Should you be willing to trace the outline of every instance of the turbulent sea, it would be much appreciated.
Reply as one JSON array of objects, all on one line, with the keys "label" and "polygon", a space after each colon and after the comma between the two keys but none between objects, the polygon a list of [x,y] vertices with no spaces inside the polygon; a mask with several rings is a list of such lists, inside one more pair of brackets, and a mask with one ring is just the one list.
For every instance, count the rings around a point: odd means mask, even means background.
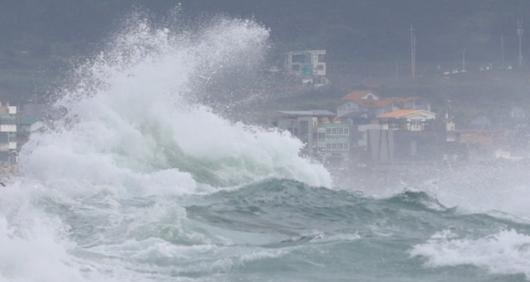
[{"label": "turbulent sea", "polygon": [[530,281],[530,235],[529,177],[525,166],[469,168],[434,174],[425,183],[411,187],[357,188],[354,179],[347,188],[334,185],[329,173],[322,165],[298,156],[303,144],[288,134],[228,120],[194,98],[211,75],[230,67],[247,67],[259,61],[268,44],[268,31],[252,21],[221,19],[193,30],[176,32],[155,26],[137,17],[98,55],[79,66],[72,75],[72,81],[59,90],[56,106],[66,114],[32,137],[20,154],[19,175],[0,191],[0,280],[10,282],[153,281]]}]

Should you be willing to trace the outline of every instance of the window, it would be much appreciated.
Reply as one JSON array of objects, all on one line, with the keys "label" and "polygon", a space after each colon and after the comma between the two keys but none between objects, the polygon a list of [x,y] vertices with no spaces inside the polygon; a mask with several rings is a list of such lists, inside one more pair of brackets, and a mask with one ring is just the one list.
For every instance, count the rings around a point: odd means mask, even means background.
[{"label": "window", "polygon": [[306,63],[307,59],[307,56],[304,54],[299,54],[295,55],[292,55],[292,62],[295,63]]},{"label": "window", "polygon": [[296,65],[292,65],[292,70],[295,71],[299,71],[300,69],[300,65],[294,64]]},{"label": "window", "polygon": [[325,56],[326,58],[325,54],[319,54],[318,57],[318,62],[320,63],[324,63],[325,61]]}]

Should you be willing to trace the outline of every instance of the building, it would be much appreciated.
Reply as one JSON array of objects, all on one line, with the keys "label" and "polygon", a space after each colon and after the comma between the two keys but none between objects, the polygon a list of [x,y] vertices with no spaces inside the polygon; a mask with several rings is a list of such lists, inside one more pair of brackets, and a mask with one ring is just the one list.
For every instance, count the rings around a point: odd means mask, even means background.
[{"label": "building", "polygon": [[401,109],[410,109],[431,111],[431,104],[426,99],[419,97],[385,97],[387,98],[380,97],[372,91],[366,90],[356,90],[343,97],[343,102],[337,109],[337,114],[339,117],[354,116],[359,116],[363,115],[367,118],[373,118],[380,114]]},{"label": "building", "polygon": [[50,106],[45,104],[31,103],[26,103],[21,106],[18,113],[17,122],[18,126],[17,139],[19,146],[21,146],[28,141],[31,133],[35,131],[39,128],[44,127],[44,122],[50,112]]},{"label": "building", "polygon": [[288,52],[286,57],[285,66],[287,73],[300,78],[304,84],[309,84],[317,87],[325,85],[329,83],[327,77],[326,50],[303,50],[299,51],[294,51]]},{"label": "building", "polygon": [[362,138],[360,139],[363,146],[358,147],[358,152],[365,152],[365,154],[359,154],[361,160],[370,163],[388,163],[394,161],[395,148],[394,135],[394,131],[389,128],[387,124],[369,124],[358,126],[358,130],[361,134]]},{"label": "building", "polygon": [[332,112],[325,110],[307,110],[305,111],[279,111],[280,116],[273,121],[273,126],[288,131],[302,141],[305,145],[304,152],[310,155],[314,155],[317,145],[317,130],[320,123],[329,123],[334,118],[335,114]]},{"label": "building", "polygon": [[445,129],[442,124],[440,131],[436,123],[436,114],[427,110],[411,109],[402,109],[384,113],[378,116],[379,123],[385,126],[392,132],[394,153],[392,156],[401,161],[431,160],[440,159],[446,139]]},{"label": "building", "polygon": [[338,121],[333,122],[319,124],[317,130],[317,157],[326,164],[335,165],[345,165],[350,159],[351,139],[350,137],[351,129],[349,124]]},{"label": "building", "polygon": [[352,131],[350,124],[341,121],[335,118],[335,113],[325,110],[308,110],[306,111],[279,111],[280,116],[273,122],[273,126],[288,131],[294,136],[301,140],[305,145],[303,152],[307,155],[319,160],[328,165],[333,166],[338,166],[345,165],[350,159],[351,137],[350,135]]},{"label": "building", "polygon": [[417,97],[395,97],[383,98],[369,90],[356,90],[343,97],[344,103],[337,108],[337,114],[327,111],[320,110],[306,111],[280,111],[281,117],[273,124],[277,127],[288,131],[305,143],[304,153],[317,159],[330,166],[342,166],[352,164],[383,164],[412,161],[441,159],[441,153],[447,141],[448,131],[454,131],[454,127],[449,129],[447,124],[437,122],[435,113],[430,111],[431,107],[430,103],[424,99]]},{"label": "building", "polygon": [[337,108],[337,115],[342,118],[348,116],[363,116],[367,118],[371,118],[375,117],[375,112],[379,111],[384,112],[384,107],[390,104],[388,100],[384,101],[377,95],[373,91],[361,90],[359,91],[354,91],[350,93],[342,98],[343,103]]},{"label": "building", "polygon": [[3,165],[7,165],[14,164],[16,160],[18,146],[17,141],[17,107],[9,105],[8,103],[4,104],[0,103],[0,163]]},{"label": "building", "polygon": [[343,102],[337,109],[337,116],[341,118],[347,118],[362,119],[367,120],[375,117],[377,114],[385,111],[384,107],[385,102],[381,102],[381,98],[371,91],[354,91],[342,98]]},{"label": "building", "polygon": [[379,119],[380,123],[388,124],[390,128],[395,130],[416,131],[424,131],[429,122],[436,119],[436,114],[432,112],[424,110],[408,109],[401,109],[380,114],[377,118]]}]

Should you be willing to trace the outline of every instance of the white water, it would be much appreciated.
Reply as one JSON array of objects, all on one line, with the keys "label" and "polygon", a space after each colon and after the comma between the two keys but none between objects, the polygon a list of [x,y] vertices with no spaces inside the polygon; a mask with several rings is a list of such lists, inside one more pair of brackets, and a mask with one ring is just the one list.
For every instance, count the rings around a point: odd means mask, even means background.
[{"label": "white water", "polygon": [[513,230],[505,230],[490,236],[475,239],[467,238],[456,238],[455,235],[448,231],[444,231],[434,235],[429,241],[424,244],[415,246],[411,253],[414,256],[421,256],[427,259],[427,265],[433,267],[465,265],[473,265],[484,268],[493,273],[500,274],[513,274],[522,273],[528,278],[530,278],[530,236],[519,233]]},{"label": "white water", "polygon": [[[194,32],[174,34],[168,29],[156,29],[143,19],[138,21],[110,42],[108,50],[78,68],[73,85],[66,85],[56,106],[67,109],[67,115],[46,131],[34,136],[21,152],[20,161],[21,176],[3,190],[0,199],[0,281],[54,281],[178,281],[180,273],[218,273],[249,261],[286,256],[291,249],[272,249],[234,244],[219,230],[212,231],[189,220],[185,210],[173,197],[230,189],[271,177],[295,179],[315,186],[331,186],[330,176],[322,166],[298,156],[302,143],[284,133],[265,131],[259,128],[229,121],[217,115],[209,107],[191,102],[205,79],[226,68],[258,63],[267,45],[268,31],[252,22],[237,20],[222,20]],[[511,170],[490,168],[487,172],[471,168],[442,175],[436,184],[419,188],[432,194],[446,206],[457,206],[465,211],[480,212],[499,211],[522,217],[530,216],[526,203],[525,169]],[[436,235],[430,240],[413,248],[412,255],[426,257],[428,266],[476,265],[495,273],[523,273],[528,276],[528,236],[514,231],[500,231],[490,236],[478,238],[456,238]],[[360,241],[359,235],[318,235],[313,241],[322,243],[327,240]],[[261,239],[230,230],[232,239],[240,237],[240,241],[273,241],[265,233]],[[172,264],[174,274],[159,265]]]},{"label": "white water", "polygon": [[[127,208],[120,202],[137,196],[155,196],[206,193],[223,188],[234,187],[269,177],[290,178],[318,186],[331,186],[330,176],[322,166],[299,157],[301,142],[284,133],[267,131],[240,123],[233,123],[217,115],[208,107],[188,102],[203,77],[210,76],[222,68],[257,62],[266,48],[268,31],[252,22],[239,20],[222,20],[192,33],[173,34],[169,29],[154,29],[147,21],[140,19],[117,37],[103,54],[78,68],[73,84],[61,90],[62,97],[56,105],[67,109],[67,115],[46,131],[33,136],[20,155],[20,177],[2,191],[0,201],[0,281],[34,281],[50,282],[65,281],[124,281],[163,280],[155,275],[147,274],[139,275],[128,266],[106,256],[130,256],[141,261],[142,254],[134,251],[142,249],[149,258],[201,254],[201,248],[218,248],[208,245],[209,239],[189,231],[181,231],[186,240],[202,242],[201,246],[179,247],[151,241],[139,232],[149,232],[149,226],[170,217],[177,231],[186,220],[186,212],[175,203],[161,201],[152,208]],[[96,247],[81,246],[71,238],[81,235],[52,209],[59,209],[67,205],[72,213],[78,212],[89,221],[93,217],[102,228],[99,234],[88,235],[85,243]],[[264,250],[241,250],[241,255],[234,254],[233,261],[280,255]],[[127,226],[125,233],[119,234],[119,227],[132,219],[135,223]],[[219,255],[220,264],[227,256]]]},{"label": "white water", "polygon": [[493,163],[488,165],[471,165],[453,170],[445,171],[439,175],[436,182],[426,184],[423,189],[429,192],[445,205],[449,207],[457,207],[466,212],[479,213],[505,213],[509,216],[517,217],[530,223],[530,208],[528,204],[528,196],[530,196],[530,177],[528,165],[515,163]]}]

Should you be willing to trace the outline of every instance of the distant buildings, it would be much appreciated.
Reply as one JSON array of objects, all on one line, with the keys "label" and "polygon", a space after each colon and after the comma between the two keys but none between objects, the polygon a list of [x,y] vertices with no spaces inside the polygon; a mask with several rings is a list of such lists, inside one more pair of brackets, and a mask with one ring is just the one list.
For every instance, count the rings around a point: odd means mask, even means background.
[{"label": "distant buildings", "polygon": [[429,102],[422,98],[416,97],[395,97],[381,98],[372,91],[364,90],[357,90],[359,91],[354,91],[342,98],[343,102],[337,109],[337,113],[338,117],[350,119],[361,118],[368,119],[372,119],[383,113],[403,109],[409,109],[431,111],[431,106]]},{"label": "distant buildings", "polygon": [[304,154],[318,159],[325,163],[332,165],[342,164],[349,160],[351,141],[350,133],[351,127],[347,124],[339,120],[335,119],[336,114],[330,111],[324,110],[311,110],[307,111],[279,111],[279,116],[273,123],[274,126],[288,131],[302,141],[305,145],[303,152]]},{"label": "distant buildings", "polygon": [[8,164],[13,164],[16,160],[17,151],[18,147],[17,140],[17,107],[9,105],[8,103],[4,104],[0,103],[0,163],[5,165]]},{"label": "distant buildings", "polygon": [[400,130],[414,132],[424,132],[430,121],[436,120],[436,114],[432,112],[424,110],[412,109],[400,109],[392,111],[383,113],[377,116],[380,123],[387,124],[390,129],[396,130]]},{"label": "distant buildings", "polygon": [[319,87],[328,84],[329,82],[327,78],[326,50],[302,50],[300,51],[292,51],[287,53],[285,61],[285,69],[288,74],[299,78],[303,84]]},{"label": "distant buildings", "polygon": [[337,121],[333,122],[322,123],[317,126],[317,142],[316,155],[326,164],[342,164],[346,162],[350,159],[351,147],[351,127],[345,123]]},{"label": "distant buildings", "polygon": [[306,154],[313,155],[314,151],[317,146],[317,129],[319,124],[329,122],[335,115],[335,113],[324,110],[313,110],[309,111],[283,111],[277,112],[281,115],[273,122],[274,126],[288,131],[301,140],[306,145],[304,150]]},{"label": "distant buildings", "polygon": [[0,103],[0,172],[3,173],[8,171],[12,171],[17,160],[18,153],[21,147],[28,139],[31,132],[43,126],[42,120],[44,119],[45,107],[44,105],[36,104],[26,104],[21,107],[13,106],[8,103]]},{"label": "distant buildings", "polygon": [[280,116],[274,124],[278,127],[289,131],[306,144],[305,153],[331,166],[346,166],[356,163],[387,163],[413,161],[429,158],[433,158],[434,152],[441,152],[446,138],[447,127],[438,122],[436,114],[431,111],[431,105],[427,100],[417,97],[380,97],[372,91],[359,90],[354,91],[343,97],[342,104],[338,106],[336,113],[321,110],[313,111],[282,111]]},{"label": "distant buildings", "polygon": [[31,133],[35,131],[44,126],[43,122],[46,118],[47,114],[49,111],[49,106],[44,104],[32,103],[26,103],[21,106],[18,115],[18,124],[19,130],[17,135],[17,139],[19,144],[23,144],[27,142],[29,138]]}]

